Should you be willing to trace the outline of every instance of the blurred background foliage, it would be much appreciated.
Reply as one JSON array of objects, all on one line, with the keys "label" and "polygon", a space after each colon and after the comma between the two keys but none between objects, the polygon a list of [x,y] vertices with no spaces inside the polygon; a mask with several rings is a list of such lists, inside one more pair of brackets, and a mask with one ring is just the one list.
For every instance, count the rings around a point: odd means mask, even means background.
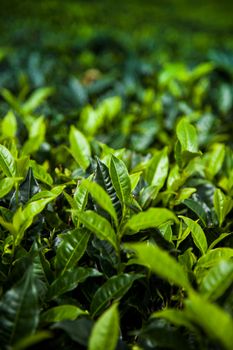
[{"label": "blurred background foliage", "polygon": [[[224,123],[217,122],[212,115],[211,123],[216,125],[216,131],[221,123],[220,131],[224,136],[227,121],[228,132],[231,128],[233,61],[233,26],[232,15],[233,3],[229,1],[198,0],[193,3],[184,0],[142,1],[137,0],[125,1],[96,0],[84,1],[69,0],[65,1],[51,0],[30,1],[2,0],[0,15],[0,86],[1,90],[0,105],[0,116],[4,116],[9,109],[9,105],[15,109],[15,105],[5,88],[15,97],[19,103],[27,99],[31,91],[46,86],[52,87],[54,91],[48,102],[43,103],[36,112],[45,116],[49,126],[48,141],[56,145],[64,140],[66,126],[75,122],[88,135],[88,127],[84,125],[93,109],[84,109],[89,105],[96,107],[105,99],[112,96],[120,96],[123,109],[116,107],[123,112],[115,121],[111,120],[107,128],[102,128],[101,140],[116,148],[127,146],[137,150],[146,149],[154,137],[160,130],[158,120],[165,117],[166,123],[161,127],[172,131],[178,116],[198,110],[199,114],[210,112],[223,115]],[[124,135],[132,132],[134,139],[129,141]],[[131,130],[135,121],[142,122],[135,130]],[[190,73],[196,66],[206,64],[194,73]],[[162,144],[167,143],[169,135],[164,135]],[[157,122],[153,123],[155,113]],[[191,95],[194,102],[189,100]]]}]

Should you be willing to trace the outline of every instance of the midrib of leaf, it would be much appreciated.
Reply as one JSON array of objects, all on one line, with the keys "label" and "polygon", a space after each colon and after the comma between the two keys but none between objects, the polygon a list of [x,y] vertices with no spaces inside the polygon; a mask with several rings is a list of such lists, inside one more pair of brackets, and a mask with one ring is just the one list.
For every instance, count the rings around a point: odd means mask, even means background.
[{"label": "midrib of leaf", "polygon": [[[11,173],[11,171],[9,170],[9,166],[6,161],[4,155],[3,157],[1,153],[0,156],[0,157],[4,164],[8,174],[6,175],[10,177],[11,177],[15,174]],[[12,165],[12,162],[9,163]]]},{"label": "midrib of leaf", "polygon": [[81,240],[80,240],[76,246],[76,247],[70,256],[61,273],[61,277],[69,268],[68,265],[69,267],[70,262],[75,254],[77,250],[81,243],[82,241],[83,243],[84,238],[86,238],[84,234]]},{"label": "midrib of leaf", "polygon": [[[111,294],[110,298],[107,298],[105,302],[102,302],[95,312],[94,311],[93,316],[96,315],[106,302],[107,301],[113,298],[120,292],[125,289],[127,289],[126,286],[123,286],[119,288],[115,293]],[[131,284],[132,286],[132,284],[136,278],[136,276],[134,276],[135,278],[131,281],[130,282],[129,284],[128,282],[127,288],[129,285],[129,289]]]},{"label": "midrib of leaf", "polygon": [[17,323],[18,325],[19,318],[21,311],[24,298],[26,294],[26,292],[28,288],[28,283],[29,285],[28,280],[24,285],[22,296],[20,303],[20,305],[18,309],[17,310],[14,324],[12,332],[10,338],[10,344],[11,344],[15,334]]}]

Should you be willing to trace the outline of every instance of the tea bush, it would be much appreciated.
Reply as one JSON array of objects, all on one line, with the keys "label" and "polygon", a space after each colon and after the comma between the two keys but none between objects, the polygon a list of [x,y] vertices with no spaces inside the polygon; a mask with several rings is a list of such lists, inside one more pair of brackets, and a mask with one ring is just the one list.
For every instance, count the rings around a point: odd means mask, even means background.
[{"label": "tea bush", "polygon": [[[231,21],[226,18],[223,25],[220,13],[214,27],[206,25],[201,15],[196,30],[182,31],[186,28],[184,16],[180,24],[180,12],[170,12],[175,3],[167,0],[161,8],[148,1],[143,11],[140,2],[121,4],[133,12],[126,23],[125,13],[119,14],[115,5],[92,2],[93,8],[82,2],[76,3],[70,0],[59,7],[57,1],[38,2],[35,8],[30,1],[3,6],[1,29],[9,29],[3,32],[0,52],[1,112],[0,129],[0,341],[1,349],[70,349],[109,350],[132,349],[232,349],[233,339],[233,237],[233,151],[232,147],[233,119],[233,43],[230,35]],[[127,29],[135,26],[140,18],[144,22],[130,34]],[[106,15],[111,13],[114,23],[106,23]],[[158,20],[157,26],[153,26],[154,17]],[[164,25],[164,15],[170,24]],[[173,29],[174,19],[179,25]]]}]

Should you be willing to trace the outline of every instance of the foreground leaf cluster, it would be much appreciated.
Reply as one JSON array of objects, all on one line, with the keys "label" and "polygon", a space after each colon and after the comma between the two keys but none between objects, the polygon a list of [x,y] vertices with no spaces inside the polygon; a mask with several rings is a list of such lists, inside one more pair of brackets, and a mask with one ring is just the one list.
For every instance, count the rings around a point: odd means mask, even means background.
[{"label": "foreground leaf cluster", "polygon": [[[79,71],[74,69],[66,87],[55,88],[68,73],[68,66],[50,81],[48,69],[38,69],[35,59],[26,73],[19,76],[19,83],[12,86],[10,78],[5,78],[5,86],[1,89],[0,152],[0,348],[4,350],[41,349],[86,349],[90,350],[215,349],[231,350],[233,342],[233,218],[233,173],[232,124],[233,103],[231,55],[220,53],[202,63],[196,62],[191,65],[160,59],[156,64],[150,51],[150,61],[147,65],[134,54],[132,63],[126,60],[133,54],[121,38],[112,36],[107,39],[108,45],[120,49],[120,54],[106,53],[104,43],[84,41],[84,55],[78,54],[84,73],[82,79],[77,78]],[[0,64],[9,67],[9,77],[13,74],[11,50],[3,49]],[[109,69],[110,62],[116,69],[117,75],[100,72]],[[129,67],[122,73],[122,61],[127,62]],[[65,64],[68,58],[61,56],[59,61]],[[93,72],[90,62],[97,67]],[[53,58],[50,66],[56,67]]]}]

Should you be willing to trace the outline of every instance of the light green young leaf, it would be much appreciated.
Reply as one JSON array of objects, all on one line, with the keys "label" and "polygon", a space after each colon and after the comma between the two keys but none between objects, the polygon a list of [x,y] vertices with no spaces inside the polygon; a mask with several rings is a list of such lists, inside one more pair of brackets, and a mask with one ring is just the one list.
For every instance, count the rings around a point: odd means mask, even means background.
[{"label": "light green young leaf", "polygon": [[23,105],[21,109],[22,113],[25,114],[29,114],[32,112],[44,102],[48,97],[54,93],[54,89],[50,87],[41,87],[43,88],[39,88],[33,92],[29,98]]},{"label": "light green young leaf", "polygon": [[78,184],[78,185],[75,191],[74,195],[74,199],[78,210],[83,211],[85,208],[87,203],[88,197],[88,191],[81,182],[81,184]]},{"label": "light green young leaf", "polygon": [[31,167],[32,167],[34,177],[41,182],[42,182],[50,186],[52,186],[53,182],[53,178],[51,176],[45,169],[43,166],[37,163],[33,160],[30,160],[29,165]]},{"label": "light green young leaf", "polygon": [[31,348],[32,346],[45,340],[53,337],[53,335],[51,332],[47,331],[39,331],[35,333],[34,334],[28,335],[24,337],[17,342],[13,345],[12,350],[23,350]]},{"label": "light green young leaf", "polygon": [[91,149],[88,141],[84,135],[77,129],[72,125],[70,130],[69,137],[70,147],[70,151],[72,155],[76,161],[85,171],[87,167],[88,167],[90,163]]},{"label": "light green young leaf", "polygon": [[229,197],[224,194],[220,189],[216,189],[214,195],[214,200],[213,198],[214,204],[214,208],[218,218],[219,222],[219,226],[221,227],[224,221],[226,216],[231,210],[233,206],[233,200]]},{"label": "light green young leaf", "polygon": [[116,224],[117,222],[117,215],[114,207],[112,203],[111,199],[107,193],[101,186],[94,182],[91,182],[85,179],[82,181],[82,185],[88,190],[91,195],[102,208],[110,214],[115,221]]},{"label": "light green young leaf", "polygon": [[196,193],[196,188],[188,187],[184,188],[181,188],[178,193],[175,200],[174,204],[177,205],[181,204],[184,200],[187,200],[195,191]]},{"label": "light green young leaf", "polygon": [[168,161],[167,151],[167,147],[164,148],[164,149],[158,152],[153,156],[148,165],[146,173],[146,178],[149,184],[152,185],[156,186],[160,189],[162,188],[166,179],[168,173],[169,159]]},{"label": "light green young leaf", "polygon": [[217,248],[210,250],[200,258],[198,260],[195,266],[195,268],[194,272],[196,276],[197,283],[200,284],[203,279],[208,271],[208,269],[209,269],[217,265],[222,260],[228,260],[232,258],[233,256],[233,248],[222,247],[221,248]]},{"label": "light green young leaf", "polygon": [[172,281],[175,284],[188,290],[192,290],[186,274],[181,265],[172,257],[168,253],[157,246],[147,243],[128,243],[124,245],[127,249],[131,249],[136,252],[136,257],[135,261],[139,264],[147,266],[150,270],[162,278]]},{"label": "light green young leaf", "polygon": [[189,299],[185,299],[185,311],[190,320],[201,327],[210,337],[219,341],[223,345],[226,350],[232,350],[233,338],[233,334],[232,330],[233,328],[233,321],[229,314],[222,309],[218,306],[209,302],[204,298],[195,293],[191,293]]},{"label": "light green young leaf", "polygon": [[213,266],[221,260],[224,259],[229,259],[233,257],[233,250],[232,248],[222,247],[221,248],[217,248],[210,250],[204,255],[198,259],[197,265],[196,268],[209,268]]},{"label": "light green young leaf", "polygon": [[40,147],[44,140],[45,136],[46,128],[45,124],[44,117],[38,117],[40,118],[36,118],[32,125],[30,125],[29,133],[29,137],[27,141],[25,143],[22,148],[22,155],[28,155],[33,153],[37,151]]},{"label": "light green young leaf", "polygon": [[130,175],[129,174],[131,185],[131,190],[133,191],[136,187],[140,179],[140,177],[142,173],[141,171],[139,172],[134,173]]},{"label": "light green young leaf", "polygon": [[13,138],[15,135],[17,131],[17,123],[16,118],[13,112],[11,111],[9,111],[3,119],[2,121],[1,130],[3,136],[8,138]]},{"label": "light green young leaf", "polygon": [[96,322],[94,326],[90,337],[88,346],[88,350],[115,350],[118,341],[119,333],[119,316],[117,308],[119,304],[115,303],[109,309],[104,312]]},{"label": "light green young leaf", "polygon": [[[23,210],[22,207],[19,207],[13,217],[13,225],[15,232],[15,246],[19,245],[23,237],[25,232],[31,225],[32,224],[35,217],[37,215],[42,211],[43,211],[47,204],[53,200],[59,194],[53,194],[53,192],[51,196],[51,192],[47,191],[49,195],[50,194],[48,198],[44,198],[36,200],[34,200],[37,196],[38,198],[42,196],[42,192],[39,193],[32,197],[31,202],[30,200]],[[58,186],[56,187],[60,187],[62,186]]]},{"label": "light green young leaf", "polygon": [[0,180],[0,198],[4,197],[4,196],[10,192],[14,185],[15,181],[15,179],[11,177],[6,177],[8,178],[4,178]]},{"label": "light green young leaf", "polygon": [[213,301],[219,298],[233,282],[233,261],[221,260],[213,267],[209,270],[203,279],[200,286],[200,292],[206,297],[212,301]]},{"label": "light green young leaf", "polygon": [[155,312],[149,317],[154,318],[163,318],[170,322],[171,323],[179,327],[179,326],[183,326],[195,332],[195,328],[193,324],[191,323],[189,319],[183,311],[174,309],[163,309],[165,310]]},{"label": "light green young leaf", "polygon": [[20,112],[20,105],[18,100],[8,89],[2,88],[4,89],[1,89],[0,93],[3,97],[13,109],[14,109],[18,112]]},{"label": "light green young leaf", "polygon": [[165,208],[151,208],[144,212],[141,212],[132,216],[128,221],[125,228],[129,228],[132,232],[127,232],[127,234],[133,234],[141,230],[153,227],[158,227],[170,221],[174,222],[178,222],[177,218],[173,212]]},{"label": "light green young leaf", "polygon": [[225,157],[225,144],[215,143],[212,147],[211,151],[205,154],[203,158],[203,160],[205,167],[207,175],[211,178],[212,178],[219,172],[222,167],[223,162]]},{"label": "light green young leaf", "polygon": [[88,312],[81,309],[76,306],[72,305],[62,305],[60,306],[53,307],[41,314],[41,321],[43,322],[47,322],[51,323],[56,322],[61,322],[65,320],[74,320],[78,318],[79,316],[83,315],[88,314]]},{"label": "light green young leaf", "polygon": [[8,177],[12,177],[16,176],[16,165],[15,160],[11,153],[5,146],[1,145],[0,146],[0,167],[4,174]]},{"label": "light green young leaf", "polygon": [[227,237],[233,233],[231,232],[229,233],[223,233],[216,239],[211,243],[208,249],[209,250],[213,249],[217,244]]},{"label": "light green young leaf", "polygon": [[181,145],[182,151],[188,151],[194,153],[198,152],[198,139],[196,130],[194,126],[190,124],[187,118],[182,118],[177,125],[176,129],[177,137]]},{"label": "light green young leaf", "polygon": [[93,233],[100,239],[102,240],[106,240],[111,244],[112,244],[115,249],[117,248],[116,237],[116,235],[110,223],[103,217],[94,212],[94,211],[89,210],[84,212],[79,212],[78,215],[80,222]]},{"label": "light green young leaf", "polygon": [[206,237],[204,232],[199,224],[191,219],[183,216],[178,216],[183,220],[190,230],[193,238],[193,240],[198,249],[200,250],[202,254],[205,254],[208,248],[207,243]]},{"label": "light green young leaf", "polygon": [[123,205],[124,205],[128,202],[131,192],[131,184],[130,179],[127,168],[124,162],[113,155],[112,155],[110,163],[110,174],[113,185],[116,191],[118,197]]}]

